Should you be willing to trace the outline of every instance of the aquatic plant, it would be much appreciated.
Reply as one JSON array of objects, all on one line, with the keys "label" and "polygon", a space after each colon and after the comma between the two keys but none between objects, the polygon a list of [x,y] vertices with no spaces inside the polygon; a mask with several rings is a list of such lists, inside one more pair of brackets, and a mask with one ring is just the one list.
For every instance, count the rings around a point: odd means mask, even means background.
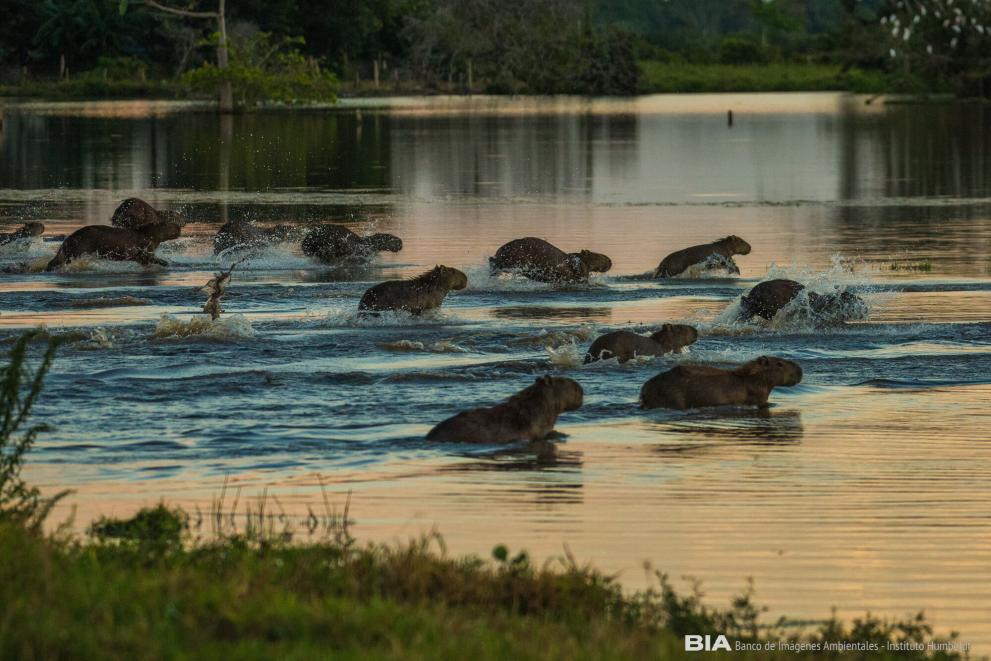
[{"label": "aquatic plant", "polygon": [[25,455],[31,448],[38,434],[47,429],[45,425],[32,426],[21,432],[42,389],[44,380],[61,340],[44,335],[45,350],[39,363],[32,370],[28,360],[28,350],[33,341],[42,338],[41,331],[33,331],[23,335],[15,341],[8,354],[8,363],[0,372],[0,523],[13,522],[36,531],[56,503],[69,492],[65,491],[44,498],[39,489],[26,484],[20,475]]}]

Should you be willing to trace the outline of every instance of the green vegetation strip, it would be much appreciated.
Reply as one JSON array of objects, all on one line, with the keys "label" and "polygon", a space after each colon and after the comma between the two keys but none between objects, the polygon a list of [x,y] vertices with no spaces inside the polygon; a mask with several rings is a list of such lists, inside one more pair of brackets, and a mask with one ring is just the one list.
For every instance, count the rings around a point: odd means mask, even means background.
[{"label": "green vegetation strip", "polygon": [[844,72],[840,65],[829,65],[782,63],[756,64],[704,64],[652,61],[640,61],[643,76],[642,85],[644,91],[652,93],[756,92],[797,91],[847,91],[859,93],[909,93],[920,92],[924,89],[917,81],[889,75],[882,72],[853,69]]}]

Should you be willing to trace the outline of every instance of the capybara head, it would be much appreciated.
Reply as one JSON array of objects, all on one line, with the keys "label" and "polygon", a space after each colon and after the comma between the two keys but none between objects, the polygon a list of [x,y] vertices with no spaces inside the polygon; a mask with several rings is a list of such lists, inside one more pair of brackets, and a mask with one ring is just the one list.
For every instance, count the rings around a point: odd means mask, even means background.
[{"label": "capybara head", "polygon": [[181,234],[182,229],[179,224],[172,222],[161,222],[142,226],[136,230],[158,243],[178,238]]},{"label": "capybara head", "polygon": [[546,375],[537,379],[535,385],[550,396],[556,404],[558,409],[562,411],[570,411],[579,409],[583,402],[583,389],[577,381],[564,377],[554,377]]},{"label": "capybara head", "polygon": [[589,271],[594,272],[608,272],[612,267],[612,263],[609,257],[605,255],[586,250],[582,250],[579,254],[580,260],[585,264]]},{"label": "capybara head", "polygon": [[378,233],[370,236],[366,239],[375,250],[380,251],[398,252],[402,250],[403,246],[403,242],[399,237],[385,233]]},{"label": "capybara head", "polygon": [[794,386],[801,382],[803,374],[800,366],[797,362],[771,356],[762,356],[737,368],[735,372],[738,376],[751,377],[757,377],[773,386]]},{"label": "capybara head", "polygon": [[112,226],[134,229],[149,224],[162,221],[158,213],[150,204],[138,198],[126,198],[117,208],[112,215],[111,222]]},{"label": "capybara head", "polygon": [[28,222],[23,225],[19,232],[24,236],[36,237],[41,235],[44,231],[45,227],[43,223],[37,222]]},{"label": "capybara head", "polygon": [[824,321],[832,321],[866,319],[869,315],[869,308],[865,300],[849,291],[843,291],[837,294],[819,295],[809,293],[809,303],[814,312],[822,317]]},{"label": "capybara head", "polygon": [[656,342],[668,344],[676,348],[679,348],[693,344],[698,340],[699,335],[697,330],[693,327],[689,325],[675,324],[663,324],[659,330],[651,335],[651,339]]},{"label": "capybara head", "polygon": [[749,243],[735,235],[730,235],[720,240],[721,243],[729,247],[733,254],[748,255],[752,249]]},{"label": "capybara head", "polygon": [[449,290],[461,290],[466,288],[468,283],[468,278],[463,272],[455,268],[440,265],[435,267],[430,274],[435,277],[441,282],[445,284]]}]

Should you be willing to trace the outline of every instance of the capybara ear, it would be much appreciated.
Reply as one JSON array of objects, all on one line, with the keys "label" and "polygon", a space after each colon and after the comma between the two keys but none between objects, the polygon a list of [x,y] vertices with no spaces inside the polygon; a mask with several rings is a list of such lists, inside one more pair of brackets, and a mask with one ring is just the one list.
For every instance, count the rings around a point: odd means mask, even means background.
[{"label": "capybara ear", "polygon": [[661,329],[663,331],[669,331],[672,329],[672,325],[669,323],[664,323],[666,324],[662,324]]},{"label": "capybara ear", "polygon": [[768,365],[769,361],[766,356],[762,356],[754,360],[748,362],[734,370],[734,373],[740,376],[753,376],[761,372]]}]

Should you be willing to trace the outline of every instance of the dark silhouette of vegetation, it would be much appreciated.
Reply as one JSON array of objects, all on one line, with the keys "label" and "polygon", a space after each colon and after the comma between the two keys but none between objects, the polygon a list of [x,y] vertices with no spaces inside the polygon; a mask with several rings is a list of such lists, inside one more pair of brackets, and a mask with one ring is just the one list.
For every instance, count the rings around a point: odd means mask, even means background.
[{"label": "dark silhouette of vegetation", "polygon": [[69,492],[64,492],[45,498],[37,488],[27,485],[20,475],[25,455],[31,448],[38,434],[47,429],[43,424],[21,429],[26,425],[33,406],[42,391],[44,378],[52,363],[59,341],[51,338],[45,338],[46,348],[37,366],[32,369],[28,359],[29,348],[35,339],[41,339],[38,333],[28,333],[16,340],[8,354],[8,363],[0,372],[0,523],[9,522],[37,531],[53,506]]},{"label": "dark silhouette of vegetation", "polygon": [[[332,99],[339,79],[344,93],[447,92],[625,94],[640,92],[736,89],[841,89],[989,95],[991,3],[982,1],[954,7],[952,16],[938,18],[938,0],[901,3],[891,0],[373,0],[169,0],[0,0],[8,20],[0,22],[0,85],[7,84],[6,93],[47,94],[51,96],[217,94],[247,105],[263,100],[288,102]],[[777,66],[765,79],[745,71],[740,77],[716,65],[746,68]],[[663,67],[683,67],[674,80],[656,79]],[[653,66],[655,75],[641,75]]]}]

